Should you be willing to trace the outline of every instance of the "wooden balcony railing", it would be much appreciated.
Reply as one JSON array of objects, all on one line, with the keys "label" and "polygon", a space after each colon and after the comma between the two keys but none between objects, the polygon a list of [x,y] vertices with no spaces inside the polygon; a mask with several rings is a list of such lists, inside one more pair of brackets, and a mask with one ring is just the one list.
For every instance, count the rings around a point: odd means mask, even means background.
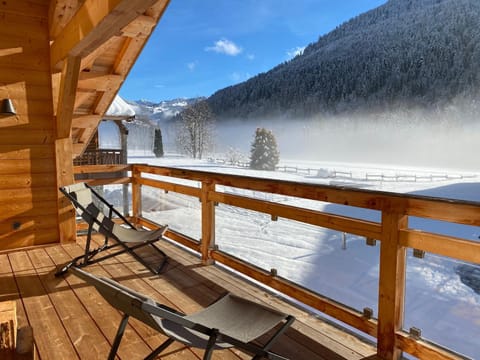
[{"label": "wooden balcony railing", "polygon": [[[201,254],[204,263],[219,262],[367,334],[377,338],[377,354],[380,359],[398,359],[402,351],[423,359],[462,359],[463,357],[404,331],[403,326],[406,279],[406,250],[410,248],[480,265],[480,243],[410,228],[408,219],[412,216],[460,224],[480,226],[480,203],[383,192],[240,176],[182,169],[140,165],[121,166],[77,166],[74,171],[88,177],[91,184],[132,184],[132,216],[138,225],[152,227],[159,226],[141,216],[142,185],[197,197],[201,202],[201,239],[195,240],[174,231],[166,233],[169,238]],[[380,241],[380,259],[378,293],[378,315],[376,319],[365,312],[360,312],[278,276],[274,271],[266,271],[221,251],[215,245],[215,206],[219,203],[268,214],[275,218],[280,217],[373,239]],[[375,210],[381,212],[381,221],[377,222],[318,211],[219,191],[217,186],[225,186]],[[118,178],[105,176],[101,179],[93,179],[97,173],[129,171],[130,177]],[[185,179],[197,181],[199,186],[184,185],[179,180]]]},{"label": "wooden balcony railing", "polygon": [[95,165],[118,164],[123,164],[125,161],[124,154],[124,150],[118,149],[98,149],[96,150],[89,150],[85,151],[82,155],[74,159],[74,165]]}]

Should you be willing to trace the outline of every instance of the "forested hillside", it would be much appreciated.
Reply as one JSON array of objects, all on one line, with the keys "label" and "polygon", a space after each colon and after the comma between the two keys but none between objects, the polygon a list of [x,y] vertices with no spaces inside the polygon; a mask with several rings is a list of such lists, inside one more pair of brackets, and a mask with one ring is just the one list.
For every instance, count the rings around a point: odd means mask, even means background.
[{"label": "forested hillside", "polygon": [[274,117],[280,115],[299,117],[376,109],[383,110],[405,105],[426,108],[437,108],[447,106],[452,99],[465,98],[469,101],[478,98],[480,86],[480,0],[390,0],[386,4],[350,20],[308,46],[303,54],[264,73],[258,75],[243,83],[220,90],[207,99],[214,113],[220,118],[239,118]]}]

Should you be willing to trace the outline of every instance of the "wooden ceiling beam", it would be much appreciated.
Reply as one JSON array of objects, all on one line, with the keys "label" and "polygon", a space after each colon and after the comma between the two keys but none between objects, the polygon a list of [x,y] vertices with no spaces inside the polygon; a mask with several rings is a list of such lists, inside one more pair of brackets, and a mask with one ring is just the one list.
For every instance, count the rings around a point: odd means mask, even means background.
[{"label": "wooden ceiling beam", "polygon": [[79,77],[78,88],[81,89],[89,89],[99,91],[115,91],[119,89],[124,79],[124,77],[120,75],[108,74],[100,74],[93,72],[81,72]]},{"label": "wooden ceiling beam", "polygon": [[146,12],[146,11],[159,0],[112,0],[108,1],[86,0],[51,45],[51,63],[52,71],[56,72],[60,63],[68,56],[74,56],[85,57],[113,36],[120,34],[122,29],[140,15]]},{"label": "wooden ceiling beam", "polygon": [[156,24],[156,19],[150,16],[141,15],[135,19],[129,24],[122,29],[121,32],[122,36],[131,37],[141,37],[145,38],[149,36]]},{"label": "wooden ceiling beam", "polygon": [[55,39],[72,18],[79,7],[85,0],[51,0],[50,4],[49,13],[49,26],[50,38],[51,40]]},{"label": "wooden ceiling beam", "polygon": [[86,129],[84,128],[96,127],[101,119],[101,115],[77,115],[73,117],[72,123],[72,127]]}]

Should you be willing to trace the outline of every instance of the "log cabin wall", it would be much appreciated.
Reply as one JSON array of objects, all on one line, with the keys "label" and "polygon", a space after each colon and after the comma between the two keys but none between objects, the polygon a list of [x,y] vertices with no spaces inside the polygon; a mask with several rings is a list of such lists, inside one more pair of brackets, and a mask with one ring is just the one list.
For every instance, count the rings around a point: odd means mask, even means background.
[{"label": "log cabin wall", "polygon": [[96,130],[100,120],[112,101],[139,54],[168,5],[169,0],[2,0],[0,4],[0,99],[10,98],[17,110],[17,115],[0,116],[0,250],[57,242],[74,241],[76,236],[74,211],[70,203],[57,189],[73,182],[73,158],[82,154]]},{"label": "log cabin wall", "polygon": [[7,0],[0,3],[0,99],[11,98],[18,114],[9,116],[0,116],[0,250],[55,242],[59,241],[58,214],[58,204],[55,126],[53,110],[48,19],[49,1],[43,0]]}]

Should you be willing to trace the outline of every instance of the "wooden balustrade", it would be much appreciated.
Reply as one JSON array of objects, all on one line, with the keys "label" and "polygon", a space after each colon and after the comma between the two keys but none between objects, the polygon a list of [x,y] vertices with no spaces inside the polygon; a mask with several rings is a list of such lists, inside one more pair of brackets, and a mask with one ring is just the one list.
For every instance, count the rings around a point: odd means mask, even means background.
[{"label": "wooden balustrade", "polygon": [[[480,263],[480,243],[409,228],[408,221],[409,215],[467,225],[480,226],[480,203],[383,192],[342,187],[300,183],[191,170],[143,165],[131,165],[131,172],[133,217],[140,225],[155,227],[154,223],[141,216],[141,189],[142,185],[197,197],[202,203],[202,224],[201,239],[196,242],[184,235],[171,231],[167,235],[171,239],[199,252],[205,264],[218,261],[248,276],[366,333],[377,338],[378,357],[382,359],[400,359],[401,350],[421,358],[436,359],[456,359],[461,357],[438,346],[412,337],[402,330],[405,293],[406,249],[412,248],[472,263]],[[233,256],[222,252],[215,245],[215,203],[221,203],[268,214],[275,218],[281,217],[343,232],[351,233],[380,241],[380,263],[378,296],[378,319],[372,319],[357,311],[280,277],[274,272],[268,272]],[[232,187],[364,208],[381,212],[381,220],[377,222],[343,216],[232,194],[219,190],[220,186]],[[76,167],[76,171],[81,173],[118,171],[119,169],[104,167]],[[192,186],[178,183],[178,179],[186,179],[199,182],[200,186]],[[152,179],[151,175],[163,175],[162,180]],[[117,179],[110,183],[126,183]]]}]

